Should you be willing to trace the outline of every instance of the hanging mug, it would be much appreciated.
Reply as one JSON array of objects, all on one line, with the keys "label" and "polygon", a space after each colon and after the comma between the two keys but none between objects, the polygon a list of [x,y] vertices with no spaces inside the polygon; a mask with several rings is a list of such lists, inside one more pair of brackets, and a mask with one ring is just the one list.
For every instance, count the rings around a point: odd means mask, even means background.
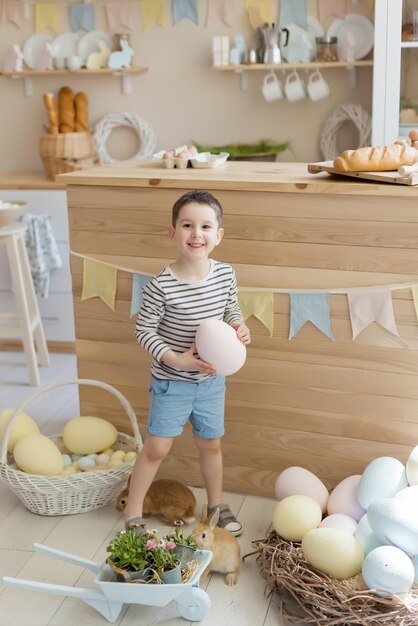
[{"label": "hanging mug", "polygon": [[286,98],[291,102],[295,102],[304,99],[306,96],[306,90],[304,81],[300,78],[295,69],[287,77],[285,83],[285,87],[284,87]]},{"label": "hanging mug", "polygon": [[322,75],[318,69],[311,74],[309,78],[307,87],[309,98],[313,101],[319,101],[328,97],[331,93],[330,88],[328,84],[322,76]]},{"label": "hanging mug", "polygon": [[262,87],[262,92],[264,97],[267,102],[271,102],[279,100],[283,98],[283,91],[281,83],[277,77],[274,72],[270,72],[265,76]]}]

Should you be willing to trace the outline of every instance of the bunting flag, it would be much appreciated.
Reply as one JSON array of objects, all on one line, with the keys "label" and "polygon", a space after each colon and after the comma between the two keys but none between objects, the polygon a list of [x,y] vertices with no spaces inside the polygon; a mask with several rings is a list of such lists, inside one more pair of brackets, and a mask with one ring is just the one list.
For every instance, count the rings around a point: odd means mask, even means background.
[{"label": "bunting flag", "polygon": [[415,286],[411,288],[413,296],[413,300],[416,314],[418,321],[418,286]]},{"label": "bunting flag", "polygon": [[59,33],[60,29],[59,23],[58,6],[50,3],[35,3],[35,32],[38,33],[42,31],[46,28],[48,28],[56,33]]},{"label": "bunting flag", "polygon": [[241,311],[245,320],[252,315],[255,316],[268,330],[271,337],[273,334],[274,323],[273,304],[273,292],[244,292],[240,291],[238,294],[238,300]]},{"label": "bunting flag", "polygon": [[352,330],[353,340],[357,337],[359,333],[371,323],[376,322],[395,336],[399,336],[398,333],[394,316],[391,291],[390,289],[375,289],[372,291],[347,291]]},{"label": "bunting flag", "polygon": [[131,317],[137,314],[141,308],[143,299],[142,294],[142,290],[145,285],[150,281],[152,277],[148,275],[138,274],[140,273],[134,273],[132,283],[132,295],[131,302],[130,317]]},{"label": "bunting flag", "polygon": [[117,284],[117,268],[85,258],[83,262],[83,284],[81,302],[90,298],[97,297],[101,298],[104,303],[115,312],[115,304]]},{"label": "bunting flag", "polygon": [[255,10],[257,10],[261,21],[261,23],[271,23],[274,21],[273,10],[273,4],[272,0],[245,0],[245,14],[247,15],[250,9],[251,9],[253,15],[255,14]]},{"label": "bunting flag", "polygon": [[164,8],[164,0],[141,0],[140,7],[141,7],[142,23],[143,32],[148,28],[155,23],[164,28],[166,27],[166,16]]},{"label": "bunting flag", "polygon": [[235,11],[235,5],[237,0],[208,0],[207,7],[207,16],[206,25],[210,25],[216,22],[222,21],[226,26],[231,27],[233,22],[233,18]]},{"label": "bunting flag", "polygon": [[298,25],[302,28],[308,30],[307,17],[307,0],[281,0],[280,4],[278,21],[280,28],[284,28],[293,23]]},{"label": "bunting flag", "polygon": [[133,18],[132,3],[127,1],[120,1],[118,2],[109,2],[104,5],[107,19],[109,32],[113,34],[119,32],[121,27],[129,29],[133,29]]},{"label": "bunting flag", "polygon": [[173,24],[176,25],[180,20],[184,18],[189,19],[197,25],[198,25],[198,21],[197,0],[172,0]]},{"label": "bunting flag", "polygon": [[369,8],[371,14],[373,15],[374,11],[374,0],[366,0],[366,2]]},{"label": "bunting flag", "polygon": [[70,4],[69,7],[70,24],[72,32],[76,32],[82,29],[88,31],[92,31],[95,29],[95,25],[94,8],[92,4]]},{"label": "bunting flag", "polygon": [[334,341],[330,324],[330,310],[329,293],[325,292],[309,292],[305,293],[290,293],[290,323],[289,340],[296,335],[305,323],[309,321],[313,324],[331,340]]},{"label": "bunting flag", "polygon": [[2,8],[1,13],[1,24],[5,24],[9,22],[15,24],[18,28],[22,28],[25,15],[25,4],[24,0],[3,0]]},{"label": "bunting flag", "polygon": [[326,20],[329,15],[333,15],[344,19],[346,12],[346,0],[318,0],[318,17],[320,22],[322,23]]}]

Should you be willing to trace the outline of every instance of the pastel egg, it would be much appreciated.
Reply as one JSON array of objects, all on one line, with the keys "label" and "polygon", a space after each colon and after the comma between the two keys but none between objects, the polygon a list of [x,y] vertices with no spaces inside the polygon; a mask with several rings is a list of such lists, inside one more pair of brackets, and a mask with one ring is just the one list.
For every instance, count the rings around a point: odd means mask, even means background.
[{"label": "pastel egg", "polygon": [[398,460],[392,457],[378,457],[368,464],[362,475],[358,488],[358,500],[361,506],[366,510],[373,501],[383,498],[392,498],[402,489],[408,486],[405,466]]},{"label": "pastel egg", "polygon": [[321,508],[317,501],[308,496],[302,495],[292,495],[281,500],[276,506],[273,513],[273,524],[274,528],[279,535],[285,539],[292,541],[301,541],[304,536],[308,531],[318,527],[321,521],[322,515]]},{"label": "pastel egg", "polygon": [[382,542],[391,544],[399,548],[411,556],[418,555],[418,507],[411,502],[395,498],[383,498],[370,504],[367,514],[368,521],[371,528],[376,535]]},{"label": "pastel egg", "polygon": [[72,461],[71,457],[67,454],[63,454],[62,456],[63,458],[64,468],[71,466]]},{"label": "pastel egg", "polygon": [[18,440],[14,448],[14,456],[17,466],[23,471],[32,474],[49,476],[62,474],[64,467],[64,461],[61,452],[51,439],[41,434],[30,434]]},{"label": "pastel egg", "polygon": [[99,465],[106,465],[108,464],[110,460],[110,456],[109,455],[105,453],[102,453],[98,455],[96,459],[96,464]]},{"label": "pastel egg", "polygon": [[213,365],[219,375],[226,376],[230,375],[236,372],[244,365],[246,358],[246,348],[238,338],[235,330],[228,324],[220,320],[214,319],[208,319],[202,321],[197,330],[195,338],[196,348],[198,353],[201,358]]},{"label": "pastel egg", "polygon": [[381,546],[370,552],[365,558],[362,565],[362,576],[366,586],[370,589],[375,589],[380,596],[385,596],[393,594],[404,593],[408,592],[414,582],[415,572],[414,566],[410,558],[401,550],[392,546]]},{"label": "pastel egg", "polygon": [[294,466],[286,469],[280,473],[276,480],[275,487],[276,497],[280,500],[292,495],[305,495],[310,497],[317,501],[321,507],[323,513],[326,511],[329,494],[327,489],[323,482],[310,471],[302,467]]},{"label": "pastel egg", "polygon": [[396,494],[395,498],[408,501],[417,505],[418,507],[418,485],[414,485],[414,486],[407,487],[403,489]]},{"label": "pastel egg", "polygon": [[119,456],[114,457],[113,454],[109,462],[109,466],[113,468],[119,467],[123,465],[123,458]]},{"label": "pastel egg", "polygon": [[406,466],[406,472],[407,480],[410,486],[418,485],[418,445],[412,451],[407,461]]},{"label": "pastel egg", "polygon": [[85,456],[81,458],[80,458],[78,462],[79,464],[79,469],[84,470],[89,467],[93,467],[96,466],[95,460],[89,457],[89,456]]},{"label": "pastel egg", "polygon": [[360,572],[364,554],[360,545],[352,535],[343,530],[335,528],[317,528],[306,533],[302,541],[302,551],[305,559],[315,567],[321,571],[331,576],[340,580],[354,576]]},{"label": "pastel egg", "polygon": [[345,531],[353,535],[355,534],[357,528],[357,524],[355,520],[347,515],[343,514],[336,513],[328,516],[324,518],[320,524],[320,527],[324,527],[337,528]]},{"label": "pastel egg", "polygon": [[83,416],[74,418],[67,422],[63,431],[63,441],[67,449],[73,453],[85,455],[90,453],[99,452],[113,445],[117,439],[118,434],[114,425],[103,419],[91,416]]},{"label": "pastel egg", "polygon": [[136,459],[137,453],[134,451],[129,451],[127,452],[126,452],[123,459],[125,463],[129,462],[135,459]]},{"label": "pastel egg", "polygon": [[69,467],[65,467],[62,472],[62,475],[71,475],[77,473],[78,469],[72,466],[67,466]]},{"label": "pastel egg", "polygon": [[[27,435],[34,434],[39,434],[40,431],[38,426],[34,420],[26,413],[22,411],[15,417],[9,436],[7,447],[8,453],[13,453],[17,441]],[[11,417],[15,410],[12,408],[3,410],[0,414],[0,440],[1,440],[9,423]]]},{"label": "pastel egg", "polygon": [[365,513],[365,510],[358,501],[357,495],[359,484],[361,479],[361,475],[354,475],[346,478],[336,485],[334,489],[330,493],[328,501],[327,508],[329,514],[341,513],[349,516],[358,522]]},{"label": "pastel egg", "polygon": [[418,584],[418,562],[416,558],[413,561],[414,568],[415,574],[414,583],[417,584]]},{"label": "pastel egg", "polygon": [[114,451],[115,450],[111,447],[110,447],[100,452],[103,454],[107,454],[109,457],[110,458]]},{"label": "pastel egg", "polygon": [[113,452],[111,456],[116,458],[117,457],[124,458],[125,455],[125,451],[123,450],[115,450],[117,451]]},{"label": "pastel egg", "polygon": [[376,548],[382,545],[382,541],[376,536],[370,526],[367,517],[367,513],[359,520],[355,534],[355,537],[362,547],[365,554],[367,554]]}]

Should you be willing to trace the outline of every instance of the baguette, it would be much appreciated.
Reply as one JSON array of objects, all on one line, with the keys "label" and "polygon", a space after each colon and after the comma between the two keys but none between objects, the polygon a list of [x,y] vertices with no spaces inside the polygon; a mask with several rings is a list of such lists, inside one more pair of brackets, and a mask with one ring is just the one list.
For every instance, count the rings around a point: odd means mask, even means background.
[{"label": "baguette", "polygon": [[74,132],[75,128],[75,124],[74,120],[75,116],[75,112],[73,98],[73,93],[70,87],[62,87],[59,91],[59,129],[60,133],[70,133]]},{"label": "baguette", "polygon": [[89,130],[88,111],[88,100],[87,96],[84,92],[80,92],[76,94],[74,99],[75,113],[75,132],[86,132]]},{"label": "baguette", "polygon": [[334,160],[333,164],[335,169],[342,172],[384,171],[396,170],[401,166],[414,164],[418,159],[418,153],[416,149],[403,143],[395,143],[387,146],[365,147],[354,150],[349,150],[345,151]]},{"label": "baguette", "polygon": [[59,127],[58,126],[58,115],[57,106],[54,94],[50,93],[44,93],[43,98],[47,111],[49,123],[50,124],[49,129],[49,134],[58,134]]}]

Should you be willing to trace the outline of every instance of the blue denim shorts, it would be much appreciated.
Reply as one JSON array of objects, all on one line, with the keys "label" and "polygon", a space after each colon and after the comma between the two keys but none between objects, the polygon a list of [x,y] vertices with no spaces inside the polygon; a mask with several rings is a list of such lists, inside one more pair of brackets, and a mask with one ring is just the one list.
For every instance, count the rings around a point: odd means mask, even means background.
[{"label": "blue denim shorts", "polygon": [[199,383],[160,379],[152,376],[150,391],[151,395],[150,411],[148,417],[148,432],[156,436],[173,437],[180,435],[186,422],[190,419],[194,434],[204,438],[215,438],[222,437],[224,433],[224,411],[225,389],[225,378],[221,376],[212,377]]}]

